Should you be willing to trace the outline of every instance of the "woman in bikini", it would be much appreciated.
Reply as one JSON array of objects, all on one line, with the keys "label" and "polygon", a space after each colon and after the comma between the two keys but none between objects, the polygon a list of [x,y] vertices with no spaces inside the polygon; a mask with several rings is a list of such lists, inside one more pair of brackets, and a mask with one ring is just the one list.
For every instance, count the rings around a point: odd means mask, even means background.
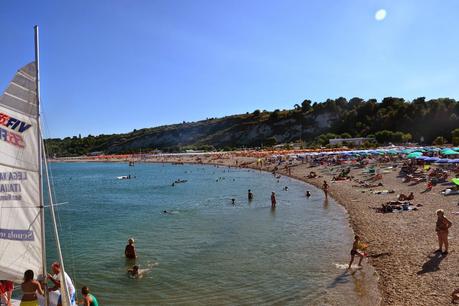
[{"label": "woman in bikini", "polygon": [[22,284],[21,283],[21,288],[23,292],[23,295],[21,301],[20,306],[39,306],[38,302],[37,291],[40,295],[44,295],[44,292],[39,282],[35,280],[34,279],[34,272],[31,270],[27,270],[24,274],[24,280]]},{"label": "woman in bikini", "polygon": [[[440,252],[444,255],[448,254],[448,235],[449,229],[452,225],[452,223],[444,216],[444,212],[441,208],[436,211],[437,215],[436,230],[438,238],[439,248],[439,249],[435,251],[436,253]],[[445,251],[442,252],[442,248],[443,244],[445,247]]]}]

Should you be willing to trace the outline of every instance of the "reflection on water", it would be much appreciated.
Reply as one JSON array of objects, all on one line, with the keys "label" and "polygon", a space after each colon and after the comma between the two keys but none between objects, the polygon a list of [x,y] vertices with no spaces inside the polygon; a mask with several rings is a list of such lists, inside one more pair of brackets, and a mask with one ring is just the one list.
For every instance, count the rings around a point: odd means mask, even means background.
[{"label": "reflection on water", "polygon": [[[138,164],[132,170],[137,179],[117,181],[116,176],[126,175],[129,170],[127,164],[99,163],[52,164],[58,201],[71,203],[59,207],[59,218],[62,225],[62,241],[68,272],[75,280],[78,287],[88,285],[103,305],[134,305],[171,304],[187,305],[246,304],[311,304],[325,298],[330,306],[339,301],[354,305],[366,282],[357,274],[350,279],[334,263],[348,263],[348,251],[353,242],[345,211],[330,199],[324,200],[323,193],[313,187],[308,187],[312,194],[310,198],[305,197],[303,183],[283,177],[278,180],[271,175],[259,172],[206,166]],[[126,269],[132,266],[123,258],[125,243],[130,236],[135,238],[139,257],[136,263],[143,267],[159,263],[139,281],[126,278]],[[270,194],[273,190],[277,195],[277,207],[271,210]],[[254,198],[250,203],[247,198],[247,189],[253,190]],[[187,180],[172,187],[172,181]],[[51,252],[49,262],[57,258]],[[48,240],[50,250],[53,242]],[[288,186],[288,191],[283,191],[284,186]]]}]

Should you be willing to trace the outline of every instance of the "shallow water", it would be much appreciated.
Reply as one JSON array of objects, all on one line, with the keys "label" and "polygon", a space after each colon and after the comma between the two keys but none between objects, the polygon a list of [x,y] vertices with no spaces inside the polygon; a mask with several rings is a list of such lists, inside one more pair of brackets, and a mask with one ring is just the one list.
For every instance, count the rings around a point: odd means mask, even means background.
[{"label": "shallow water", "polygon": [[[103,305],[172,305],[266,304],[293,305],[316,304],[357,305],[364,301],[369,289],[364,285],[372,277],[367,270],[349,274],[340,266],[347,263],[352,242],[352,232],[348,224],[346,212],[332,200],[324,201],[320,191],[301,182],[283,177],[279,182],[270,174],[248,170],[199,165],[137,164],[133,167],[119,163],[59,163],[51,165],[57,201],[70,203],[58,207],[62,246],[67,270],[79,289],[87,284]],[[137,262],[142,269],[152,269],[140,279],[129,279],[125,271],[134,263],[125,260],[123,256],[126,239],[134,236],[139,257]],[[55,259],[52,235],[48,228],[49,263]],[[276,191],[278,205],[274,211],[270,206],[270,191]],[[130,173],[137,178],[129,180],[119,180],[115,177]],[[254,199],[250,204],[246,198],[248,188],[254,193]],[[170,186],[177,179],[185,179],[189,182]],[[306,190],[312,191],[312,197],[308,199],[304,196]],[[283,186],[288,186],[288,191],[283,191]],[[173,213],[163,214],[164,209]],[[236,205],[230,204],[233,197]]]}]

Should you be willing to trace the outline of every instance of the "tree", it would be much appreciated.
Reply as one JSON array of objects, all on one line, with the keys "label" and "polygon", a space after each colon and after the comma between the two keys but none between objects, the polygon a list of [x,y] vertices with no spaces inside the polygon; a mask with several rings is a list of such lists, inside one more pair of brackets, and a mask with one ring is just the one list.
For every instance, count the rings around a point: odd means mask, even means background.
[{"label": "tree", "polygon": [[379,131],[375,133],[375,138],[378,143],[387,143],[391,141],[392,141],[393,136],[393,132],[388,130],[382,130],[384,131]]},{"label": "tree", "polygon": [[312,102],[311,101],[306,99],[307,100],[304,100],[301,104],[301,110],[304,112],[310,111],[311,107]]},{"label": "tree", "polygon": [[264,144],[265,146],[270,147],[271,147],[277,144],[277,141],[275,137],[273,136],[274,137],[270,137],[266,139],[265,138]]},{"label": "tree", "polygon": [[454,129],[451,133],[452,135],[452,142],[454,146],[458,146],[459,144],[459,128]]},{"label": "tree", "polygon": [[412,139],[412,135],[409,133],[405,133],[402,138],[403,142],[403,143],[407,143],[411,141]]},{"label": "tree", "polygon": [[278,120],[279,119],[279,115],[280,111],[281,110],[277,109],[273,111],[270,115],[270,119],[274,120]]},{"label": "tree", "polygon": [[440,146],[445,144],[446,143],[446,139],[444,137],[440,136],[438,136],[438,138],[437,136],[433,142],[434,145],[436,145]]},{"label": "tree", "polygon": [[294,107],[295,110],[300,110],[301,108],[299,104],[295,104]]}]

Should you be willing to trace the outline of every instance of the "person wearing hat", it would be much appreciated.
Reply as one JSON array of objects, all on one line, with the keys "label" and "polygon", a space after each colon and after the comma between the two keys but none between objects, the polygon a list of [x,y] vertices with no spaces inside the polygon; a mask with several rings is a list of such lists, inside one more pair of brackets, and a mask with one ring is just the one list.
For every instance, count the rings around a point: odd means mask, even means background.
[{"label": "person wearing hat", "polygon": [[134,240],[133,238],[129,238],[128,241],[128,245],[126,245],[125,250],[125,254],[126,258],[130,259],[134,259],[138,256],[136,256],[136,252],[134,244]]}]

